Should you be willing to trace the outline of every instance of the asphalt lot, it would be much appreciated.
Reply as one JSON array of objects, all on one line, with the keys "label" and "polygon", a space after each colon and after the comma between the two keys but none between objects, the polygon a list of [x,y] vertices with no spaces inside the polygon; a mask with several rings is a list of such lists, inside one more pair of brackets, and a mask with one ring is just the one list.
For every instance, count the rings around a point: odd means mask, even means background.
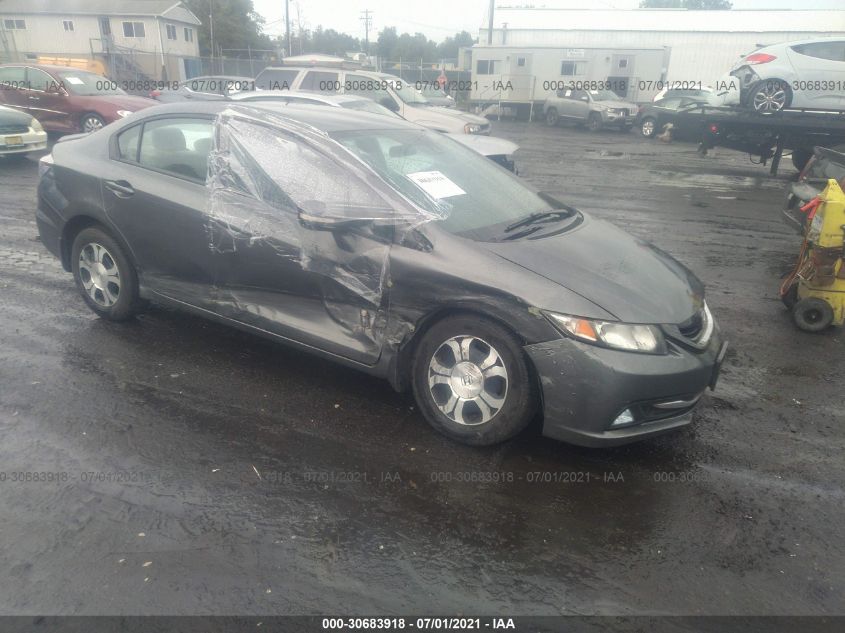
[{"label": "asphalt lot", "polygon": [[[776,296],[778,280],[797,254],[799,239],[779,218],[784,187],[794,172],[788,162],[776,180],[741,154],[722,150],[702,158],[690,144],[661,144],[630,135],[496,121],[493,132],[521,144],[517,165],[527,181],[652,241],[692,268],[707,285],[709,303],[732,345],[717,391],[706,396],[691,427],[677,434],[618,449],[584,450],[541,438],[535,431],[488,450],[460,446],[434,433],[415,409],[410,394],[397,394],[384,382],[190,316],[154,308],[130,325],[97,320],[78,296],[71,278],[38,242],[34,214],[37,162],[0,160],[0,472],[0,614],[427,614],[845,614],[845,459],[841,330],[814,337],[797,331]],[[13,481],[21,472],[52,473],[49,481]]]}]

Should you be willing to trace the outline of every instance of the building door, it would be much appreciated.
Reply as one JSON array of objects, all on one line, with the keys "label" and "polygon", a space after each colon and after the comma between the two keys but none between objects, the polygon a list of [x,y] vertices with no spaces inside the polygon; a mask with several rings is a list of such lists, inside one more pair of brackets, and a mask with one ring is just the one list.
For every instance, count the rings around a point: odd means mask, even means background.
[{"label": "building door", "polygon": [[610,89],[622,98],[627,98],[632,90],[631,81],[634,71],[634,55],[629,55],[613,54],[612,59],[611,69],[607,79]]}]

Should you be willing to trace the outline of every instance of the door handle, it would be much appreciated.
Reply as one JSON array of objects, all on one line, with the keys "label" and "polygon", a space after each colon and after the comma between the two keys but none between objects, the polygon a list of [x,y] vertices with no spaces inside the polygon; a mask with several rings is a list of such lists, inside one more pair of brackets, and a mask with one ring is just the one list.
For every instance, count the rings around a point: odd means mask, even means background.
[{"label": "door handle", "polygon": [[127,198],[133,195],[136,192],[129,182],[122,180],[115,181],[105,181],[104,186],[118,197],[123,198]]}]

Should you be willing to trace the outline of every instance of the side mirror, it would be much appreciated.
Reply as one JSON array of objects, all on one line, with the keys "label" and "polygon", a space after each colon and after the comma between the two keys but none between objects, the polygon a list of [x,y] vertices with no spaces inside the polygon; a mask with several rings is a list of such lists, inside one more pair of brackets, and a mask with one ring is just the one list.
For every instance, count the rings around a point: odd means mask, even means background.
[{"label": "side mirror", "polygon": [[393,112],[398,112],[400,109],[398,104],[390,97],[383,97],[379,102],[380,104]]}]

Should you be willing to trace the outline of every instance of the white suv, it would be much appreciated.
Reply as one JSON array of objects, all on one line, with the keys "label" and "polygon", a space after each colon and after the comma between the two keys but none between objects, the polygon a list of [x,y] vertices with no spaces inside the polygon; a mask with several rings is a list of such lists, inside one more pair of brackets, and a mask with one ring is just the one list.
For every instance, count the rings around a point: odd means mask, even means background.
[{"label": "white suv", "polygon": [[486,119],[453,109],[431,105],[425,97],[410,84],[393,75],[365,70],[320,66],[285,66],[264,68],[255,79],[256,90],[295,90],[317,92],[324,94],[342,94],[364,96],[397,113],[408,121],[442,132],[476,134],[490,134],[491,125]]}]

